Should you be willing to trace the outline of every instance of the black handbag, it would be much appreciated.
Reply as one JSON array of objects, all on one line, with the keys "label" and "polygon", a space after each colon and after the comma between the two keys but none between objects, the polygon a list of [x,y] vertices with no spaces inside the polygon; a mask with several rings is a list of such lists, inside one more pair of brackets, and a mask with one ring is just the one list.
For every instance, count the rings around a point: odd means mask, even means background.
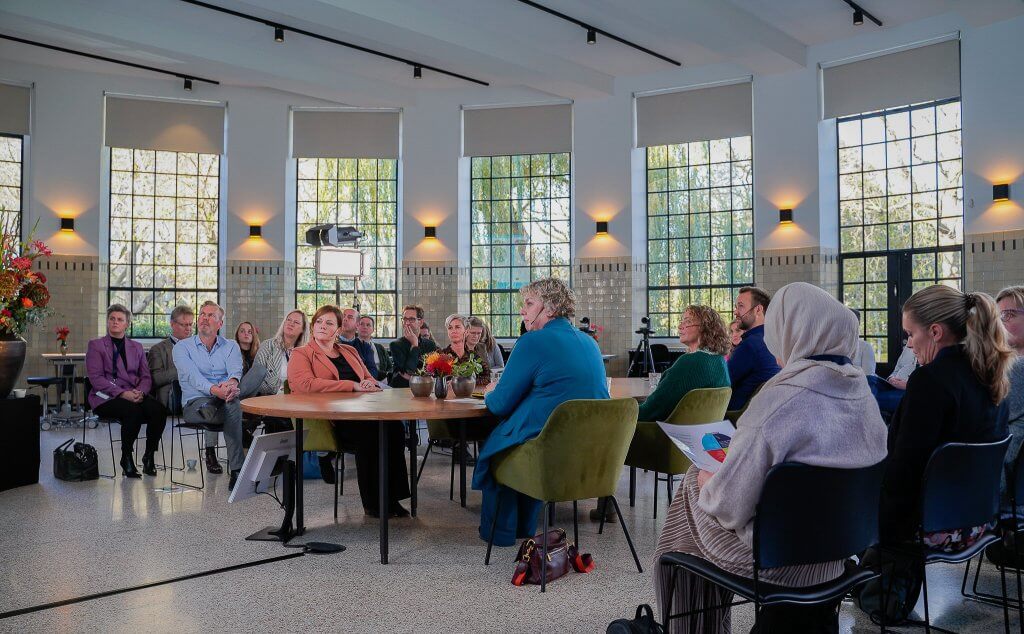
[{"label": "black handbag", "polygon": [[618,619],[609,624],[606,630],[607,634],[663,634],[666,630],[655,620],[652,608],[647,604],[642,604],[636,608],[635,618],[631,619]]},{"label": "black handbag", "polygon": [[[75,443],[73,437],[54,449],[53,469],[55,478],[66,481],[76,482],[99,479],[97,452],[93,446],[83,443]],[[73,448],[67,448],[74,443]]]}]

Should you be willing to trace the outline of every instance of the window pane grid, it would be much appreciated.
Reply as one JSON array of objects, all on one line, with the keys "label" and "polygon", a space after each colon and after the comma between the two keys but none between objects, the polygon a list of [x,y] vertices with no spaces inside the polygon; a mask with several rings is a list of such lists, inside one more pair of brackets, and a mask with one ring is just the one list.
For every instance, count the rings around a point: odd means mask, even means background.
[{"label": "window pane grid", "polygon": [[843,302],[862,311],[861,336],[873,345],[878,362],[889,362],[888,338],[887,251],[912,251],[912,291],[938,283],[960,287],[962,278],[963,206],[961,131],[961,107],[959,98],[891,109],[837,120],[840,243]]},{"label": "window pane grid", "polygon": [[672,336],[686,306],[705,303],[720,312],[726,321],[731,321],[734,295],[740,287],[753,284],[753,229],[751,136],[651,147],[647,148],[648,308],[652,327],[659,336]]},{"label": "window pane grid", "polygon": [[22,201],[23,181],[23,140],[22,136],[0,135],[0,227],[4,235],[10,235],[20,240],[21,234]]},{"label": "window pane grid", "polygon": [[122,303],[134,312],[130,337],[162,337],[171,334],[167,316],[177,304],[187,304],[196,309],[205,300],[218,301],[219,275],[219,155],[111,147],[110,194],[110,254],[108,278],[108,303]]},{"label": "window pane grid", "polygon": [[396,159],[319,158],[297,158],[296,306],[311,316],[321,305],[332,304],[344,307],[353,305],[354,282],[350,279],[318,276],[316,272],[316,248],[305,243],[305,232],[313,226],[330,223],[355,226],[363,233],[358,246],[365,256],[366,273],[359,283],[360,313],[374,317],[376,324],[376,336],[383,338],[396,337],[397,293],[397,251],[398,167]]},{"label": "window pane grid", "polygon": [[556,277],[571,283],[570,251],[571,239],[571,160],[569,152],[548,154],[471,157],[471,312],[487,320],[496,337],[518,337],[520,319],[518,289],[532,281],[546,277]]}]

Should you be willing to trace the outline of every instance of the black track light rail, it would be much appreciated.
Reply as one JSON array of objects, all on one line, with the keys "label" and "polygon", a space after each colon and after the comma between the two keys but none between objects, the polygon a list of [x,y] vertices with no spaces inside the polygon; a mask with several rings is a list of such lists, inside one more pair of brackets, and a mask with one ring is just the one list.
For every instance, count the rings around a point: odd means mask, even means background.
[{"label": "black track light rail", "polygon": [[852,0],[843,0],[846,4],[856,11],[860,11],[863,15],[865,17],[869,19],[878,26],[882,27],[884,23],[877,18],[858,4]]},{"label": "black track light rail", "polygon": [[488,82],[419,62],[316,33],[307,30],[251,15],[198,0],[180,0],[186,3],[236,17],[298,34],[387,59],[405,64],[414,68],[428,69],[437,73],[485,86],[490,86]]},{"label": "black track light rail", "polygon": [[30,45],[79,56],[140,69],[188,80],[199,81],[214,85],[220,85],[219,81],[179,72],[166,70],[150,66],[80,51],[58,46],[34,41],[0,33],[0,38],[16,42]]},{"label": "black track light rail", "polygon": [[600,28],[577,19],[545,6],[539,4],[530,0],[518,0],[519,2],[577,25],[589,31],[594,31],[608,38],[628,46],[676,66],[682,66],[681,62],[653,51],[647,48],[608,32]]}]

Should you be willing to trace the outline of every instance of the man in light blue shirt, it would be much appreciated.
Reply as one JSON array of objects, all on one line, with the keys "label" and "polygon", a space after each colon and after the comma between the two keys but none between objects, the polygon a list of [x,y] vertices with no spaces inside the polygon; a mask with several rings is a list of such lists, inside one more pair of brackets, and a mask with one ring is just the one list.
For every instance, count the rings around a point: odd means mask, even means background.
[{"label": "man in light blue shirt", "polygon": [[208,300],[200,309],[197,320],[198,335],[179,340],[173,347],[173,357],[182,391],[185,421],[191,423],[205,423],[221,427],[226,440],[231,478],[228,490],[233,488],[244,459],[242,425],[241,399],[255,394],[265,375],[267,369],[255,365],[243,378],[243,363],[240,350],[236,342],[217,335],[224,322],[224,310],[214,302]]}]

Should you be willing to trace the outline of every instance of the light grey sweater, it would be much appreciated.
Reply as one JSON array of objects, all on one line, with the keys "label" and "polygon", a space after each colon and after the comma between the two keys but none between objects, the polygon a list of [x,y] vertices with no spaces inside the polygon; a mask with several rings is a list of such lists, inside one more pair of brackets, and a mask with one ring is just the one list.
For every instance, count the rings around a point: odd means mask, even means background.
[{"label": "light grey sweater", "polygon": [[853,365],[815,364],[778,382],[773,379],[753,398],[747,411],[739,420],[723,466],[700,491],[699,508],[717,519],[724,528],[734,531],[743,542],[752,547],[754,512],[768,471],[775,465],[789,461],[832,468],[856,468],[876,464],[886,456],[887,430],[862,372]]}]

